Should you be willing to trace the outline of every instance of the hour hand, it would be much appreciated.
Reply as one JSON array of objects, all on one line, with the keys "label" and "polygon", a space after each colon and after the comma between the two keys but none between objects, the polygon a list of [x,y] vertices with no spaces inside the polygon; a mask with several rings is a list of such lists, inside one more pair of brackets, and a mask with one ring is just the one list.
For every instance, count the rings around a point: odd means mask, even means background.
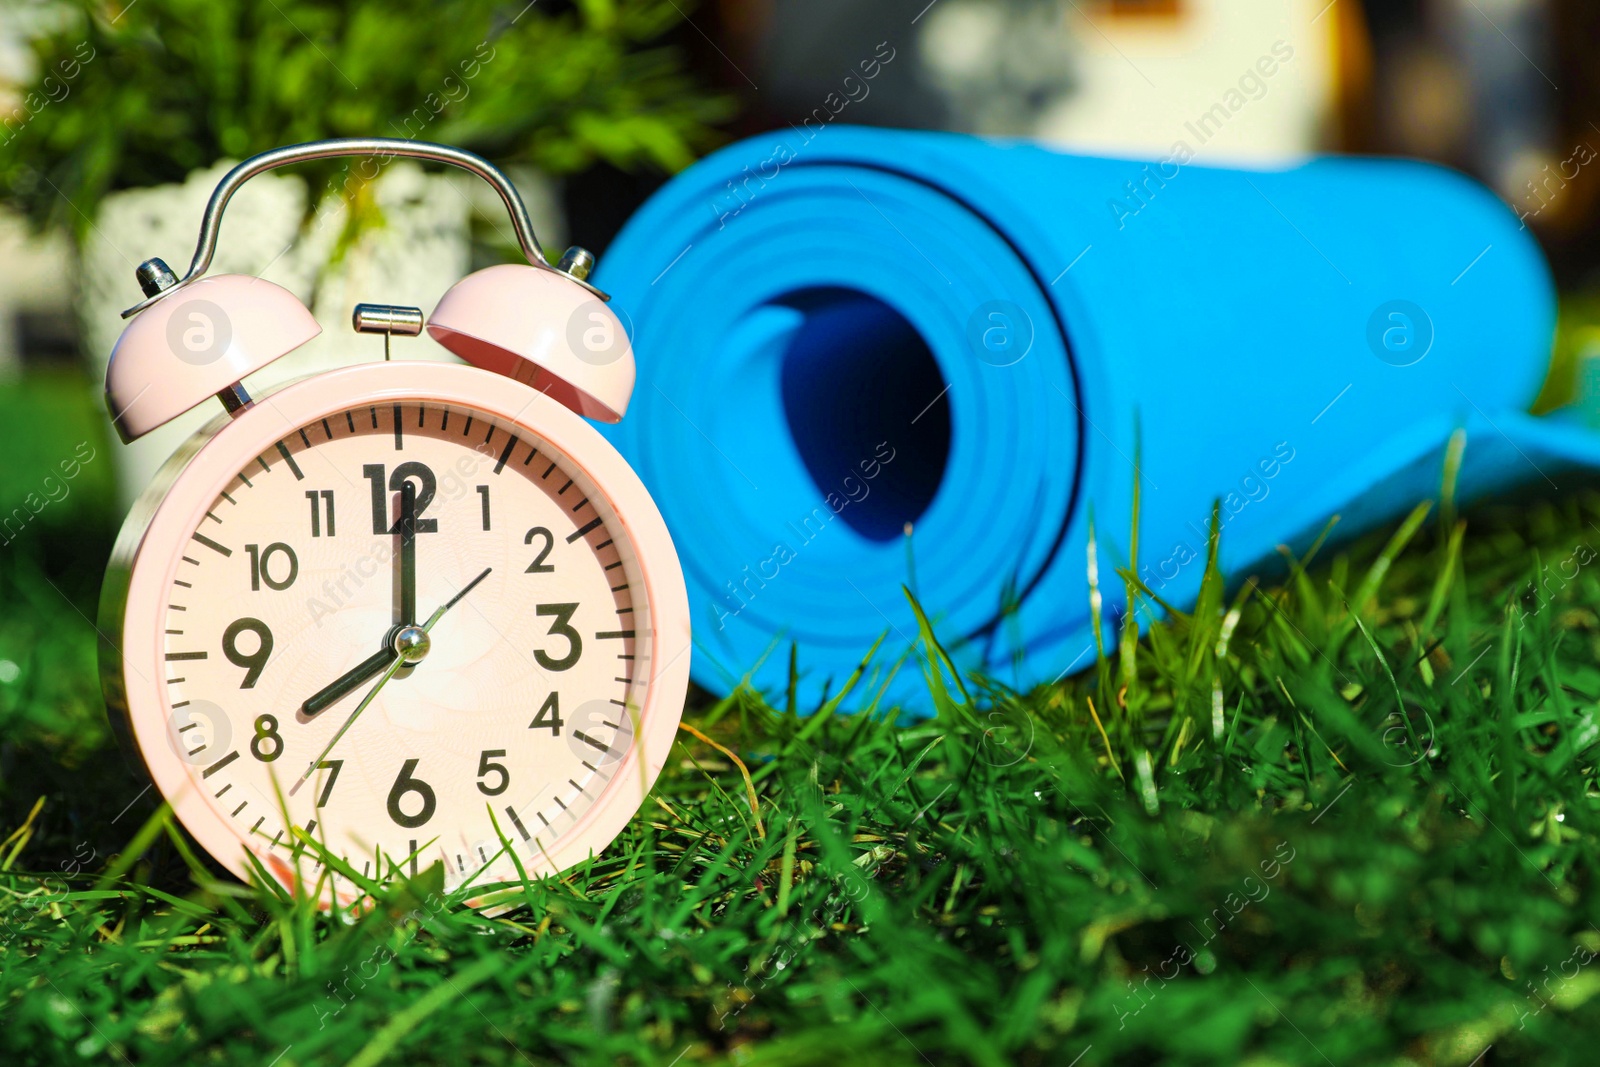
[{"label": "hour hand", "polygon": [[311,718],[335,703],[366,681],[382,671],[392,663],[397,654],[392,647],[386,647],[366,659],[306,700],[302,705],[301,712],[304,717]]}]

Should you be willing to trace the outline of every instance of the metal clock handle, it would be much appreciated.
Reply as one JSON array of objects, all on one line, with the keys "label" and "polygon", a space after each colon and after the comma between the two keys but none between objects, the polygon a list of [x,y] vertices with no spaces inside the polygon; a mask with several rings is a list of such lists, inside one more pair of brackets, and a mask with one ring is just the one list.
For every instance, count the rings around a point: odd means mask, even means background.
[{"label": "metal clock handle", "polygon": [[121,313],[126,319],[199,279],[209,268],[216,248],[223,214],[231,197],[246,181],[258,174],[290,164],[331,157],[368,156],[417,158],[450,165],[480,176],[495,189],[509,213],[521,249],[531,266],[564,274],[600,295],[585,279],[594,259],[584,249],[571,249],[558,267],[550,264],[541,251],[526,209],[514,185],[496,167],[473,153],[445,145],[388,138],[353,138],[321,140],[277,148],[251,157],[231,169],[217,185],[205,209],[196,250],[187,274],[180,280],[158,259],[147,260],[138,267],[137,277],[148,298]]}]

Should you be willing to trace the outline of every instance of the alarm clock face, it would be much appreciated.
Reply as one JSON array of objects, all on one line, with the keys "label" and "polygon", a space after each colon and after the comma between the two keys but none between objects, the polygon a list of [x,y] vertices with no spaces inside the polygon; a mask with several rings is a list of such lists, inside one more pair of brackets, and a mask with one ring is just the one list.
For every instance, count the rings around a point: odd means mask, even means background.
[{"label": "alarm clock face", "polygon": [[268,397],[219,430],[168,488],[129,569],[121,670],[134,737],[151,774],[194,837],[242,876],[248,851],[284,882],[322,872],[301,834],[322,842],[350,871],[328,873],[342,900],[361,895],[348,872],[379,880],[443,863],[448,886],[497,883],[562,869],[603,848],[631,817],[663,762],[681,711],[689,660],[687,607],[675,553],[652,503],[630,469],[589,425],[540,393],[481,370],[441,364],[372,364],[320,376]]}]

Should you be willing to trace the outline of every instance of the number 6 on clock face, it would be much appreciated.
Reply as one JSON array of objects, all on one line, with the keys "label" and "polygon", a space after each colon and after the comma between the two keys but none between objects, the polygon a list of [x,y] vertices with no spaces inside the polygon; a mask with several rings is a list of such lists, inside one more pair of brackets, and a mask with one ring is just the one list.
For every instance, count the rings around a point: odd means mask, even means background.
[{"label": "number 6 on clock face", "polygon": [[[533,873],[559,870],[602,848],[626,823],[667,756],[687,680],[689,627],[682,576],[659,515],[634,473],[593,429],[565,408],[526,386],[471,367],[411,363],[362,365],[293,384],[225,425],[164,490],[143,537],[121,540],[105,614],[120,639],[119,694],[146,764],[190,833],[244,877],[247,850],[286,884],[321,872],[308,836],[367,878],[384,878],[441,862],[448,886],[514,882],[517,862]],[[199,704],[220,709],[220,725],[182,711]],[[340,900],[360,896],[357,885],[334,875]]]}]

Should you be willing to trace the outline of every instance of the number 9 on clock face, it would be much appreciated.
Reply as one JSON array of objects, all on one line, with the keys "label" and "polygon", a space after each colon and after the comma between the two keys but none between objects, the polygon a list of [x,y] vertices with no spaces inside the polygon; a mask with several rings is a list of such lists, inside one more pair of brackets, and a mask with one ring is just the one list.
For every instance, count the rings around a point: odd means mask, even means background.
[{"label": "number 9 on clock face", "polygon": [[[190,833],[243,877],[249,853],[285,884],[326,874],[339,900],[363,895],[346,871],[379,881],[441,863],[448,887],[503,883],[568,867],[604,847],[625,825],[660,769],[672,740],[688,676],[688,621],[682,578],[659,515],[633,473],[588,424],[538,392],[472,368],[420,364],[354,367],[289,387],[229,423],[170,480],[141,539],[124,532],[102,613],[118,632],[120,691],[108,694],[124,711],[141,756]],[[308,838],[340,859],[330,872]]]}]

